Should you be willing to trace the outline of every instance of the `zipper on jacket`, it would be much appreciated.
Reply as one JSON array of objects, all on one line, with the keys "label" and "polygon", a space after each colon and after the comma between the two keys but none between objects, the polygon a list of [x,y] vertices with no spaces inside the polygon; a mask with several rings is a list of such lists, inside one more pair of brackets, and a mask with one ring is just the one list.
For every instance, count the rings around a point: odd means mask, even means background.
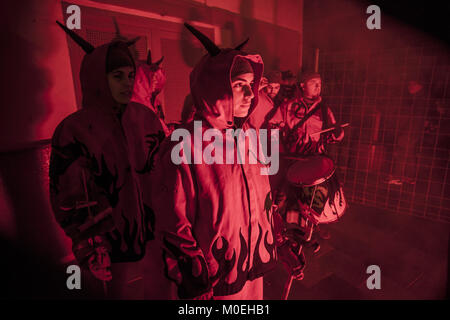
[{"label": "zipper on jacket", "polygon": [[[248,244],[248,253],[247,270],[250,271],[251,248],[251,239],[252,225],[251,218],[252,214],[251,213],[251,209],[250,192],[248,182],[243,166],[243,161],[241,161],[240,166],[246,189],[248,205],[249,217],[249,226],[248,231],[249,235]],[[238,143],[236,135],[234,138],[236,147],[237,157],[241,156],[240,155],[238,148]],[[246,156],[244,153],[244,157]]]}]

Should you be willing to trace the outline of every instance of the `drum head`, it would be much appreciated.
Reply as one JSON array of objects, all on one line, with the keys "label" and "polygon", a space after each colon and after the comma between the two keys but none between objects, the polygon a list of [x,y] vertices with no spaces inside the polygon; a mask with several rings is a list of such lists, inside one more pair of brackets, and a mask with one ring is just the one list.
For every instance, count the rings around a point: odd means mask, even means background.
[{"label": "drum head", "polygon": [[317,185],[329,179],[333,175],[335,168],[333,160],[326,156],[318,155],[316,156],[312,156],[301,158],[296,159],[294,163],[289,167],[287,174],[287,179],[292,185],[304,187]]}]

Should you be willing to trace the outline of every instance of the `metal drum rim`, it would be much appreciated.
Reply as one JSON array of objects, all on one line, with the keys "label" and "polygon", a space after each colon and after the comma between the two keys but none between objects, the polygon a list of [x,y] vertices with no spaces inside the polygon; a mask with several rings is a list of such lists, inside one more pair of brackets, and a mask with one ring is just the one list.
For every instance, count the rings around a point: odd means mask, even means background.
[{"label": "metal drum rim", "polygon": [[[334,165],[334,161],[329,156],[325,155],[313,155],[309,157],[315,157],[319,156],[321,157],[328,158],[333,164],[333,169],[329,175],[320,178],[313,183],[312,184],[296,183],[292,182],[288,179],[287,179],[289,183],[297,187],[309,187],[318,185],[330,179],[334,174],[336,170],[336,166]],[[308,158],[308,155],[303,157],[284,157],[284,159],[293,160],[299,160]],[[287,174],[288,173],[291,167],[291,165],[286,173]]]}]

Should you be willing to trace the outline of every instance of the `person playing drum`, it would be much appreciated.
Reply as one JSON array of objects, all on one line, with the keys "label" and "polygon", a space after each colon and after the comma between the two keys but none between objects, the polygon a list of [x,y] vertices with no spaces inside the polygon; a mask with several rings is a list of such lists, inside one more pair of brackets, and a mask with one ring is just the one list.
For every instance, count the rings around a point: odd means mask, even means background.
[{"label": "person playing drum", "polygon": [[[334,115],[330,108],[322,103],[321,91],[322,81],[319,73],[308,72],[303,75],[300,82],[301,97],[297,97],[286,103],[283,107],[285,118],[286,129],[283,133],[283,139],[285,150],[289,153],[299,155],[324,154],[328,144],[341,141],[344,137],[344,132],[342,128],[337,125]],[[331,126],[336,126],[336,129],[323,134],[313,134]]]},{"label": "person playing drum", "polygon": [[[301,95],[284,103],[281,107],[285,124],[281,136],[282,149],[287,157],[310,157],[320,155],[325,155],[328,145],[341,141],[345,137],[342,127],[338,125],[331,109],[322,102],[321,92],[322,80],[319,73],[308,72],[303,74],[300,83]],[[301,211],[310,205],[310,199],[313,187],[303,188],[299,195],[299,189],[294,187],[283,177],[280,183],[275,187],[277,196],[276,200],[283,215],[288,219],[289,212]],[[342,192],[335,175],[327,181],[326,190],[318,189],[315,195],[313,208],[319,213],[323,210],[326,199],[334,199],[335,192]],[[280,170],[284,174],[293,161],[285,160],[279,165],[285,167]],[[310,241],[315,253],[321,248],[317,241]],[[322,238],[329,239],[329,233],[319,232]],[[334,129],[323,133],[319,132],[334,127]]]}]

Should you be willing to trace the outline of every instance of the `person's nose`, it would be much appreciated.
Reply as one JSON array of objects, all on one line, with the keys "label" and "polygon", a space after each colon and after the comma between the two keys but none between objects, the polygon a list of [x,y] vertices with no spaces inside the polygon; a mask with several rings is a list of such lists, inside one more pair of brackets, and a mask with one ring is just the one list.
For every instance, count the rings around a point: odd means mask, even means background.
[{"label": "person's nose", "polygon": [[254,95],[254,94],[252,90],[251,86],[247,85],[245,86],[244,87],[244,96],[250,99],[253,99]]},{"label": "person's nose", "polygon": [[133,87],[134,82],[134,78],[131,78],[125,77],[122,83],[124,87],[129,88]]}]

